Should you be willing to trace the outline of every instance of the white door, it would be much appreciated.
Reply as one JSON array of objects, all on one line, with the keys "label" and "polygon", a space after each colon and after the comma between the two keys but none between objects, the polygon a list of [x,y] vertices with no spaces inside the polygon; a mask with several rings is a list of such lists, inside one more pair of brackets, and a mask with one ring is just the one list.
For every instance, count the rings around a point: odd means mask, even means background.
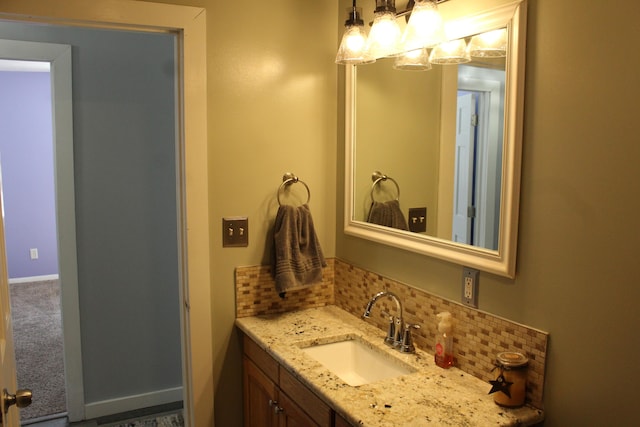
[{"label": "white door", "polygon": [[473,194],[473,179],[475,120],[476,114],[473,94],[463,94],[458,96],[457,105],[456,134],[456,142],[454,186],[453,214],[452,241],[470,244],[473,206],[472,200]]},{"label": "white door", "polygon": [[17,384],[12,329],[12,322],[9,297],[8,274],[6,256],[4,225],[4,211],[2,203],[2,183],[0,174],[0,264],[0,352],[0,400],[0,406],[2,417],[2,427],[16,427],[20,425],[20,417],[17,409],[12,405],[5,410],[6,405],[11,403],[11,395],[16,395]]}]

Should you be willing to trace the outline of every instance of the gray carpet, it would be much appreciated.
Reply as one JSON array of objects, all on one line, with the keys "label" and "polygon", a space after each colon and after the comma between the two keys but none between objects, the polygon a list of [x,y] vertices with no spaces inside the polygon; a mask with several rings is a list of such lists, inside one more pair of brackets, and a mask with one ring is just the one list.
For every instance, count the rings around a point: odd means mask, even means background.
[{"label": "gray carpet", "polygon": [[21,409],[21,419],[25,420],[66,412],[66,400],[64,376],[63,348],[60,303],[60,288],[58,280],[11,284],[10,288],[18,384],[18,388],[30,388],[33,392],[33,402],[29,407]]}]

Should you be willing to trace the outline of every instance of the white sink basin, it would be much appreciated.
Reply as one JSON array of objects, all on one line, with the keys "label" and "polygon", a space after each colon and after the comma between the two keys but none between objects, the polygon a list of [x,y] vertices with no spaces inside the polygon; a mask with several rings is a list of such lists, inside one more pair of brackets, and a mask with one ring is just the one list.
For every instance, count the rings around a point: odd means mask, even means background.
[{"label": "white sink basin", "polygon": [[316,360],[348,384],[352,386],[357,386],[416,372],[416,369],[387,353],[369,345],[357,337],[324,344],[313,345],[301,349],[308,355]]}]

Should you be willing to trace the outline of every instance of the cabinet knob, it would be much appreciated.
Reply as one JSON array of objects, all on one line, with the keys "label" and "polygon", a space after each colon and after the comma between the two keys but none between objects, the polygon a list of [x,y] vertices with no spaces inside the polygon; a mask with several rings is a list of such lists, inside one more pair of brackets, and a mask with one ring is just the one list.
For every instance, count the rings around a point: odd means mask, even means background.
[{"label": "cabinet knob", "polygon": [[277,401],[272,399],[269,399],[269,406],[274,408],[274,413],[278,414],[284,412],[284,410],[283,408],[279,406]]}]

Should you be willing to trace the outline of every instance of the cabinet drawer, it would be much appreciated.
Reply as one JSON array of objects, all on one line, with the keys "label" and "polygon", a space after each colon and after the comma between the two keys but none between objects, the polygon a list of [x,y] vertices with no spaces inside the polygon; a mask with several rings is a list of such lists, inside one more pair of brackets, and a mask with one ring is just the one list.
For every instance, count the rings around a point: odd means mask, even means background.
[{"label": "cabinet drawer", "polygon": [[276,383],[278,383],[279,377],[278,373],[279,371],[279,365],[277,361],[264,350],[260,347],[250,338],[246,335],[244,335],[243,342],[244,353],[252,360],[254,364],[262,370],[270,379]]},{"label": "cabinet drawer", "polygon": [[295,400],[298,406],[305,412],[321,427],[330,427],[332,424],[332,409],[327,405],[310,390],[285,369],[280,369],[279,385],[281,390],[289,396],[295,396]]}]

